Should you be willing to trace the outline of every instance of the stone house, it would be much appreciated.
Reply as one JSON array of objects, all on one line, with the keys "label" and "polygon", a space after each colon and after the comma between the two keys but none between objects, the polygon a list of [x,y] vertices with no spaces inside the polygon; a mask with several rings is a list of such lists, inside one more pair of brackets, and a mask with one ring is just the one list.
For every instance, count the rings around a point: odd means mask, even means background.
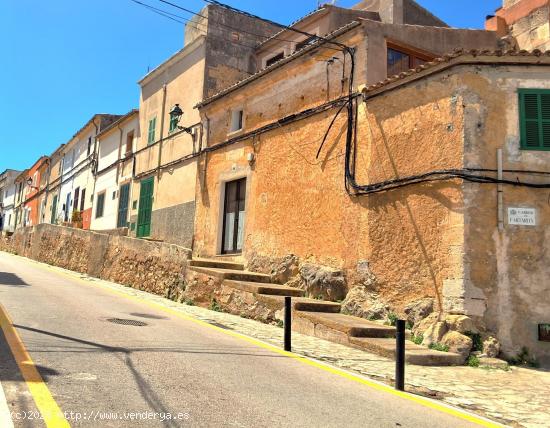
[{"label": "stone house", "polygon": [[45,198],[45,193],[47,186],[47,173],[49,165],[49,158],[46,156],[41,156],[28,171],[26,179],[24,183],[25,184],[23,208],[24,214],[24,226],[32,226],[41,223],[43,218],[42,214],[45,208],[44,204]]},{"label": "stone house", "polygon": [[[325,36],[329,41],[356,48],[351,96],[347,92],[351,63],[328,42],[314,42],[198,104],[207,140],[198,168],[194,254],[200,256],[233,255],[245,261],[250,269],[268,273],[284,269],[290,259],[296,266],[290,270],[299,277],[305,264],[327,267],[346,280],[327,285],[323,298],[342,299],[348,313],[369,317],[374,306],[402,314],[417,302],[431,298],[436,311],[442,314],[464,314],[474,319],[477,330],[494,332],[501,342],[504,355],[512,357],[526,347],[543,364],[550,363],[550,345],[538,339],[538,327],[549,324],[550,302],[545,297],[549,290],[544,280],[549,265],[545,242],[548,207],[547,136],[546,102],[550,106],[549,55],[497,49],[516,45],[516,40],[500,39],[496,31],[486,32],[390,23],[361,18]],[[459,47],[480,49],[431,59]],[[389,78],[391,71],[407,65],[416,67]],[[240,112],[239,131],[233,129],[234,111]]]},{"label": "stone house", "polygon": [[24,217],[24,205],[26,190],[26,182],[28,174],[28,170],[26,169],[16,176],[15,181],[15,190],[14,207],[13,209],[15,214],[14,225],[14,229],[18,229],[25,226]]},{"label": "stone house", "polygon": [[120,229],[124,230],[128,228],[130,203],[131,199],[131,186],[133,170],[134,147],[139,135],[139,113],[137,109],[133,109],[106,128],[97,135],[97,171],[95,175],[94,198],[95,203],[92,211],[91,230],[111,230]]},{"label": "stone house", "polygon": [[51,198],[56,198],[55,210],[52,211],[52,218],[58,218],[67,223],[75,220],[82,223],[84,229],[90,229],[95,180],[94,173],[97,165],[96,152],[96,138],[99,133],[121,117],[119,115],[101,114],[96,114],[63,146],[63,154],[60,183],[56,191],[51,194]]},{"label": "stone house", "polygon": [[[248,218],[245,224],[250,225],[250,215],[245,208],[248,193],[252,190],[254,173],[256,136],[249,133],[271,124],[273,120],[281,120],[311,108],[330,109],[332,104],[339,106],[349,89],[350,57],[329,44],[322,45],[310,41],[272,64],[264,54],[262,45],[258,49],[259,62],[267,66],[251,76],[201,102],[198,106],[204,121],[206,145],[201,161],[197,194],[198,200],[194,250],[203,255],[214,255],[224,253],[254,253],[253,245],[247,245],[244,217]],[[382,80],[395,71],[408,70],[411,65],[418,65],[461,46],[472,47],[496,48],[500,42],[494,32],[453,29],[442,27],[387,23],[381,22],[379,14],[375,13],[369,20],[359,15],[355,20],[335,29],[326,36],[337,43],[355,47],[353,90],[361,85]],[[320,28],[329,29],[331,22],[343,22],[332,18],[332,14],[340,14],[340,8],[328,7],[329,13],[320,10],[293,25],[301,31],[314,34]],[[280,49],[287,53],[288,41],[269,40],[263,44],[278,42],[281,47],[269,44],[270,50],[276,52]],[[295,36],[293,31],[285,29],[276,39],[288,40]],[[216,148],[217,144],[223,144],[221,151]],[[318,14],[321,21],[312,19]],[[233,120],[240,115],[241,121]],[[235,123],[241,126],[235,130]],[[284,174],[282,166],[279,174]]]},{"label": "stone house", "polygon": [[14,208],[16,188],[15,187],[15,179],[20,173],[20,171],[10,169],[6,169],[0,176],[0,235],[13,232],[15,227],[15,215]]},{"label": "stone house", "polygon": [[62,221],[61,215],[58,210],[59,204],[59,191],[61,184],[61,177],[63,162],[63,150],[66,144],[61,144],[49,157],[49,167],[47,172],[46,183],[47,188],[45,196],[45,206],[42,220],[41,220],[42,223],[58,224]]},{"label": "stone house", "polygon": [[487,16],[486,29],[497,32],[500,36],[507,38],[514,42],[516,46],[522,49],[532,50],[537,49],[544,51],[550,49],[550,0],[503,0],[503,6],[496,11],[495,15]]},{"label": "stone house", "polygon": [[[188,247],[192,246],[195,201],[196,168],[201,138],[200,115],[193,108],[196,103],[249,74],[254,72],[253,55],[255,46],[275,32],[277,28],[258,20],[209,4],[185,27],[185,47],[139,81],[141,91],[139,111],[141,136],[137,141],[131,210],[130,235],[134,236],[166,241]],[[170,114],[180,110],[180,114]]]}]

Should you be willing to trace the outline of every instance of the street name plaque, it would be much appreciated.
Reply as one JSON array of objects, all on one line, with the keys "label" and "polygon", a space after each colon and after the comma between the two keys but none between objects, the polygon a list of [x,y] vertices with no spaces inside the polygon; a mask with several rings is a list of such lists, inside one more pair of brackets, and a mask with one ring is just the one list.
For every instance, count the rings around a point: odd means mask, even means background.
[{"label": "street name plaque", "polygon": [[508,225],[531,226],[536,226],[536,209],[532,208],[508,207]]}]

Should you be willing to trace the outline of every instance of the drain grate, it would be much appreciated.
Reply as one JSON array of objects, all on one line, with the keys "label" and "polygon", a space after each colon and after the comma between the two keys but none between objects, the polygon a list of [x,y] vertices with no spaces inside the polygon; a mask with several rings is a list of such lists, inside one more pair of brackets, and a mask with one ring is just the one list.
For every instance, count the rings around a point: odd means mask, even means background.
[{"label": "drain grate", "polygon": [[107,321],[113,323],[122,325],[139,326],[145,326],[148,324],[147,323],[137,320],[127,319],[113,318],[109,318],[111,319],[107,319]]}]

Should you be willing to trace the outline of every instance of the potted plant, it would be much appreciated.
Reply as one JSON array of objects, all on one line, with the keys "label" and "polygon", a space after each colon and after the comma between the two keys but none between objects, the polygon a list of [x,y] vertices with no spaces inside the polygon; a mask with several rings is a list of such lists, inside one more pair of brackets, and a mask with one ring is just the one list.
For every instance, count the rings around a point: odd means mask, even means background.
[{"label": "potted plant", "polygon": [[74,210],[72,214],[71,220],[72,226],[73,227],[82,229],[83,227],[82,214],[80,211],[76,210]]}]

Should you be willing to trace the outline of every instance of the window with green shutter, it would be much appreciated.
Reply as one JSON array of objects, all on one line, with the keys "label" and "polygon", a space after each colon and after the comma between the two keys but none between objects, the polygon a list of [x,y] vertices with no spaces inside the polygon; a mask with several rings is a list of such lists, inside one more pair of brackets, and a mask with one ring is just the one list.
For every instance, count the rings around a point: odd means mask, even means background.
[{"label": "window with green shutter", "polygon": [[96,202],[96,218],[100,218],[103,217],[104,213],[105,193],[105,191],[99,194],[98,194]]},{"label": "window with green shutter", "polygon": [[550,90],[536,89],[519,89],[520,122],[521,140],[520,147],[524,150],[541,150],[550,151]]},{"label": "window with green shutter", "polygon": [[156,121],[156,117],[149,121],[148,140],[148,145],[153,144],[155,141],[155,135]]}]

